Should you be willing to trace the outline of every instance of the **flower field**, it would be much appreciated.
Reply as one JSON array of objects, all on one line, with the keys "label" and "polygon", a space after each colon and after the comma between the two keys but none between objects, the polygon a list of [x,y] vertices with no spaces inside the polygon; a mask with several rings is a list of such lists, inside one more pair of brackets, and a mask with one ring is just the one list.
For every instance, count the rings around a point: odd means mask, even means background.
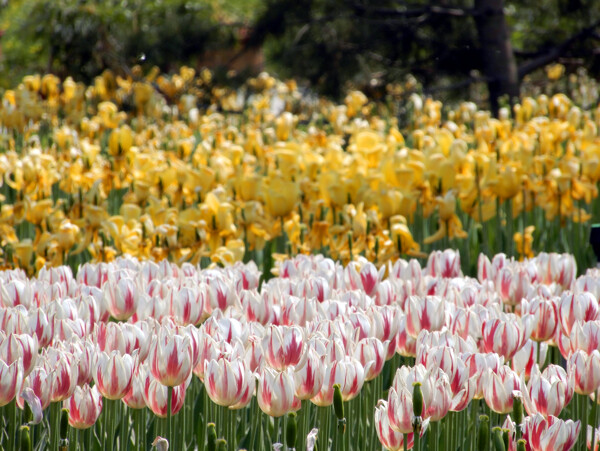
[{"label": "flower field", "polygon": [[588,243],[592,218],[600,217],[597,182],[600,178],[600,110],[582,110],[563,94],[528,97],[496,119],[467,101],[452,109],[414,93],[407,96],[402,122],[388,104],[371,102],[359,91],[350,92],[341,106],[300,92],[294,82],[281,82],[263,73],[235,90],[217,85],[208,73],[186,68],[170,77],[136,68],[126,79],[106,72],[89,86],[49,75],[29,77],[3,96],[0,119],[0,447],[5,450],[91,450],[192,449],[402,450],[597,450],[600,436],[597,396],[600,392],[600,273]]}]

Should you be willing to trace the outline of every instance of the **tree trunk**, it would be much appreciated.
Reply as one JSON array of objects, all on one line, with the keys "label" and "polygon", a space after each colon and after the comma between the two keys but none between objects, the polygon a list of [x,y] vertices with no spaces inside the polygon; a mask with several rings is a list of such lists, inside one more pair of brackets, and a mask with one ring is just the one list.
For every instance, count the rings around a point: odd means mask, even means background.
[{"label": "tree trunk", "polygon": [[475,0],[475,19],[480,42],[484,74],[488,82],[490,105],[493,114],[497,115],[499,107],[498,98],[507,95],[511,104],[514,99],[518,98],[520,88],[517,67],[511,44],[509,32],[504,13],[504,0]]}]

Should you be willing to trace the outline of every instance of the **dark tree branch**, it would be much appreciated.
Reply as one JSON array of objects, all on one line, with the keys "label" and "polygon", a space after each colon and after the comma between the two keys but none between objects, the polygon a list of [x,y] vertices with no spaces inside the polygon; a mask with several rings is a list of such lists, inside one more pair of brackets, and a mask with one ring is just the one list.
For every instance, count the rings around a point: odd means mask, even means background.
[{"label": "dark tree branch", "polygon": [[424,89],[424,93],[429,95],[437,92],[446,91],[450,91],[464,88],[469,86],[475,83],[487,83],[491,80],[486,77],[468,77],[454,83],[426,88]]},{"label": "dark tree branch", "polygon": [[397,2],[398,8],[377,7],[354,2],[353,6],[357,13],[368,14],[382,15],[387,17],[416,18],[423,16],[434,15],[439,15],[459,17],[468,17],[477,15],[483,13],[473,8],[452,7],[437,5],[431,5],[418,6],[413,4],[402,2]]},{"label": "dark tree branch", "polygon": [[596,28],[600,27],[600,19],[591,25],[581,30],[545,52],[534,58],[521,64],[518,69],[518,74],[521,79],[526,75],[556,60],[560,57],[573,45],[577,42],[585,39],[589,37],[593,37],[597,32]]}]

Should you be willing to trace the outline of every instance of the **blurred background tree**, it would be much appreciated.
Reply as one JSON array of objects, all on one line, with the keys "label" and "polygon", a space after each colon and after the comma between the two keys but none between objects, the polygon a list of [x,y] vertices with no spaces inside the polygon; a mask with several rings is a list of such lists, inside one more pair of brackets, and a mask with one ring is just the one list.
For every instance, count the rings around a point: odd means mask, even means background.
[{"label": "blurred background tree", "polygon": [[61,76],[68,75],[88,81],[108,67],[120,73],[139,62],[167,71],[181,64],[216,66],[239,70],[252,62],[252,69],[263,67],[259,52],[265,53],[265,67],[281,77],[292,77],[303,80],[322,93],[338,97],[350,86],[362,88],[374,95],[383,95],[387,86],[413,75],[426,93],[464,96],[471,85],[486,86],[491,107],[495,110],[501,95],[516,96],[524,78],[553,62],[561,61],[569,71],[584,66],[592,76],[600,76],[600,2],[595,0],[449,0],[138,0],[13,0],[4,3],[0,0],[0,26],[4,33],[0,42],[3,54],[0,60],[0,86],[11,86],[26,73],[51,71]]},{"label": "blurred background tree", "polygon": [[427,92],[455,91],[464,97],[465,89],[472,83],[483,82],[488,85],[493,108],[497,107],[496,97],[504,95],[516,95],[522,78],[550,63],[561,60],[570,68],[585,66],[597,77],[600,69],[600,2],[593,0],[445,0],[438,1],[418,0],[382,0],[375,2],[368,0],[267,0],[264,12],[256,21],[253,40],[266,43],[267,57],[283,75],[305,77],[322,91],[334,95],[339,95],[348,82],[370,87],[385,87],[390,81],[401,80],[409,74],[416,76]]}]

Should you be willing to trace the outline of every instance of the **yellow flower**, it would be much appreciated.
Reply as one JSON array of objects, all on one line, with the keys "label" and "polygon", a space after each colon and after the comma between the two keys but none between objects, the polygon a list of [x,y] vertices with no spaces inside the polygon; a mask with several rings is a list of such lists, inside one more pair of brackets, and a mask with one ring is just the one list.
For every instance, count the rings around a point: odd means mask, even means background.
[{"label": "yellow flower", "polygon": [[559,79],[563,76],[565,69],[564,65],[557,63],[547,66],[546,67],[546,72],[548,79],[554,81]]},{"label": "yellow flower", "polygon": [[133,134],[131,129],[128,125],[124,125],[120,127],[115,129],[110,133],[109,142],[109,151],[111,155],[116,156],[122,156],[127,155],[132,146],[133,142]]},{"label": "yellow flower", "polygon": [[526,258],[533,258],[534,256],[532,247],[533,241],[533,233],[535,230],[535,226],[529,226],[525,228],[524,233],[519,232],[515,233],[513,237],[516,245],[516,248],[520,256],[521,261]]},{"label": "yellow flower", "polygon": [[489,185],[493,192],[503,200],[510,199],[516,196],[521,189],[521,180],[515,167],[510,166],[506,166],[499,172],[494,180],[490,180]]},{"label": "yellow flower", "polygon": [[402,216],[395,216],[390,219],[390,229],[391,235],[390,237],[392,241],[397,247],[399,253],[409,255],[415,257],[423,257],[427,255],[421,252],[419,244],[415,242],[406,222],[406,218]]},{"label": "yellow flower", "polygon": [[262,193],[264,197],[265,205],[272,216],[279,217],[286,217],[291,211],[295,209],[299,194],[299,190],[297,184],[294,182],[286,180],[280,177],[276,177],[263,180],[263,189]]},{"label": "yellow flower", "polygon": [[229,265],[242,260],[245,252],[244,242],[241,240],[229,240],[225,246],[220,246],[211,256],[211,260],[224,266]]},{"label": "yellow flower", "polygon": [[424,239],[424,244],[430,244],[447,236],[449,238],[465,238],[469,235],[463,230],[461,221],[455,213],[456,199],[453,191],[448,191],[444,197],[438,197],[437,202],[439,206],[439,217],[438,230],[432,235]]},{"label": "yellow flower", "polygon": [[34,253],[34,249],[33,244],[31,239],[26,239],[14,244],[15,255],[19,261],[20,267],[25,268],[29,273],[32,268],[31,264]]},{"label": "yellow flower", "polygon": [[66,252],[70,250],[78,240],[80,228],[74,224],[70,220],[66,219],[62,221],[58,230],[54,235],[57,241],[58,246],[61,250]]},{"label": "yellow flower", "polygon": [[102,125],[104,128],[113,129],[119,125],[120,121],[124,119],[124,113],[119,113],[117,106],[111,102],[106,101],[102,102],[98,105],[98,115]]},{"label": "yellow flower", "polygon": [[46,218],[51,212],[53,208],[53,204],[52,199],[44,199],[39,201],[30,203],[27,209],[26,216],[27,220],[35,225],[40,225]]}]

